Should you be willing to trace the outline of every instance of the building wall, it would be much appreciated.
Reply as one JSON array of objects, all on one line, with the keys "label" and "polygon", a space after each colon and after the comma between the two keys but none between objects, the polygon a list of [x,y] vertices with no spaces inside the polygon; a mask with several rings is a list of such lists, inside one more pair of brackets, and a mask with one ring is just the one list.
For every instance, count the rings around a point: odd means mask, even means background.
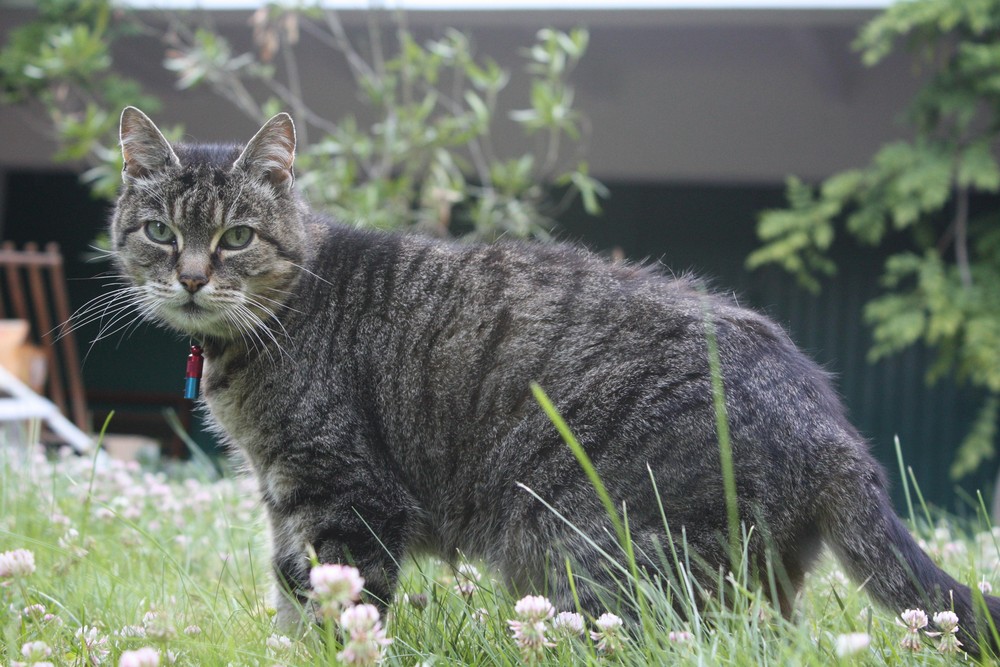
[{"label": "building wall", "polygon": [[[894,57],[875,68],[865,68],[850,47],[860,26],[875,14],[871,11],[821,10],[713,10],[518,12],[422,12],[408,14],[407,21],[420,38],[440,37],[449,25],[466,31],[478,53],[494,58],[514,76],[500,98],[501,114],[527,105],[529,94],[522,53],[542,26],[590,28],[590,49],[572,76],[578,106],[589,118],[588,158],[596,175],[611,180],[674,182],[775,183],[793,173],[812,180],[867,161],[882,142],[902,135],[897,117],[919,83],[920,72],[907,56]],[[173,75],[161,66],[166,47],[146,36],[117,42],[115,64],[163,99],[164,107],[154,120],[185,125],[191,138],[228,141],[250,136],[258,127],[206,88],[177,92]],[[304,32],[297,50],[307,102],[322,115],[335,120],[349,113],[363,113],[345,61]],[[0,106],[0,167],[46,166],[53,152],[37,109]],[[236,54],[253,49],[246,10],[214,13],[213,24],[230,39]],[[495,143],[514,154],[527,143],[513,121],[500,122]],[[367,40],[367,14],[345,11],[342,16],[349,34],[363,52]],[[0,7],[0,34],[26,18],[26,12]],[[382,14],[380,20],[388,34],[393,30],[392,15]],[[148,11],[142,19],[156,26],[158,14]]]}]

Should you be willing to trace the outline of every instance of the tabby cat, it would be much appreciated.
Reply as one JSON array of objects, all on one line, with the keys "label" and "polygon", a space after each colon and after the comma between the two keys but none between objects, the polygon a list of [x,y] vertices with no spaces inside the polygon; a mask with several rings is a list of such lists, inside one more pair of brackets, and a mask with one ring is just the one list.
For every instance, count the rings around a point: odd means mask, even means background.
[{"label": "tabby cat", "polygon": [[[120,117],[125,181],[110,224],[116,262],[142,315],[200,342],[205,353],[204,404],[227,443],[241,454],[257,479],[271,527],[279,621],[294,625],[308,599],[309,547],[325,562],[353,562],[364,576],[369,600],[390,601],[403,555],[427,551],[449,559],[460,553],[492,563],[517,592],[544,587],[559,608],[573,608],[564,559],[589,576],[576,582],[583,607],[596,613],[616,584],[592,541],[609,554],[619,553],[607,514],[581,467],[531,393],[536,381],[551,398],[589,456],[618,507],[626,506],[639,566],[655,572],[667,537],[651,474],[671,530],[698,556],[697,576],[709,592],[730,564],[726,505],[707,345],[709,329],[717,341],[741,521],[755,527],[748,547],[755,567],[779,572],[776,604],[786,613],[824,542],[831,547],[854,580],[888,608],[955,609],[967,633],[977,628],[971,591],[941,570],[921,551],[891,507],[884,473],[850,422],[826,374],[800,352],[777,324],[722,297],[706,294],[691,280],[668,278],[651,269],[610,263],[574,247],[509,242],[478,246],[352,228],[312,212],[293,189],[294,126],[287,113],[272,117],[245,146],[169,144],[147,115],[129,106]],[[1000,625],[1000,599],[990,597],[988,611]]]}]

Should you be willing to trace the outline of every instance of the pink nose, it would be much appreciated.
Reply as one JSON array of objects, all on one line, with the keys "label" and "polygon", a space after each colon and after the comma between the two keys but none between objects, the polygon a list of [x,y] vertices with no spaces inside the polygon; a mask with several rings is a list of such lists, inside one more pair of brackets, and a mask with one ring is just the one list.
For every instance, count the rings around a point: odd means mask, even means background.
[{"label": "pink nose", "polygon": [[179,281],[189,293],[193,294],[203,287],[208,282],[208,278],[204,275],[200,274],[181,274],[178,279]]}]

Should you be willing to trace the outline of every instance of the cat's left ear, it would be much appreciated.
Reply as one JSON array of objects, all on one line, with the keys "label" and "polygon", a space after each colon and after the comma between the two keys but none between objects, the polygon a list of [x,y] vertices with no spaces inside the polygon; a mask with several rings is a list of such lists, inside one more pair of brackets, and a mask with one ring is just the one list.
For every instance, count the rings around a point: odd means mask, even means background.
[{"label": "cat's left ear", "polygon": [[290,188],[294,180],[293,167],[296,139],[294,125],[291,117],[286,113],[279,113],[267,121],[247,145],[234,163],[233,168],[245,171],[270,183],[280,190]]}]

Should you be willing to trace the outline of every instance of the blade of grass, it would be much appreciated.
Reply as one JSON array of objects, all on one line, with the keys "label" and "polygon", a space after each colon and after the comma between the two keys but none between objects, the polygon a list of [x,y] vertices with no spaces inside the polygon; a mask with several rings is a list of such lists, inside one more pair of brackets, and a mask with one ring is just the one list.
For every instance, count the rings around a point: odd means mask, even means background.
[{"label": "blade of grass", "polygon": [[904,464],[899,437],[897,434],[894,438],[894,443],[905,499],[907,506],[911,530],[915,530],[916,526],[915,515],[909,487],[909,481],[906,474],[906,468]]},{"label": "blade of grass", "polygon": [[708,360],[719,449],[727,516],[729,546],[731,565],[735,572],[738,566],[740,525],[738,502],[728,418],[718,345],[715,328],[710,312],[703,299],[703,306]]},{"label": "blade of grass", "polygon": [[933,526],[933,521],[928,507],[922,495],[921,490],[913,472],[912,467],[907,466],[907,470],[919,503],[928,526]]},{"label": "blade of grass", "polygon": [[615,505],[586,452],[576,439],[572,432],[540,385],[533,382],[531,387],[534,397],[560,434],[564,441],[568,445],[596,492],[614,526],[615,530],[622,545],[627,544],[626,533],[620,516]]},{"label": "blade of grass", "polygon": [[202,475],[208,480],[219,479],[220,472],[216,464],[187,432],[177,415],[176,410],[167,407],[162,413],[171,430],[179,437],[188,449],[192,459],[196,462]]}]

